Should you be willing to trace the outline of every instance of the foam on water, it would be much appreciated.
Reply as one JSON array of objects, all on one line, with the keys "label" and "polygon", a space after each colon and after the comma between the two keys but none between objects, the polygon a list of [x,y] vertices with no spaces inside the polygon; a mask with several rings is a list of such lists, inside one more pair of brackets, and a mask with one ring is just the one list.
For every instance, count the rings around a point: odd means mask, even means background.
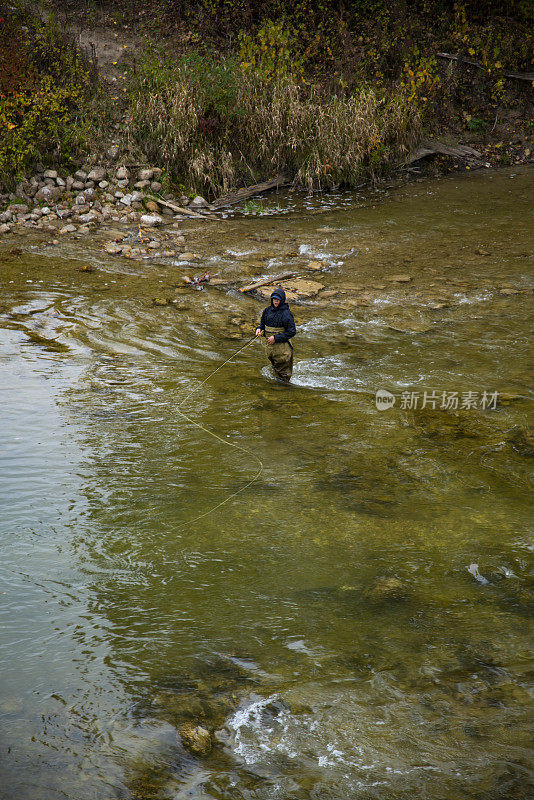
[{"label": "foam on water", "polygon": [[[360,392],[366,390],[366,382],[355,373],[353,365],[348,364],[346,358],[335,356],[300,361],[295,365],[290,385],[301,388],[318,389],[341,392]],[[275,380],[272,369],[267,366],[262,369],[263,376],[271,380]]]}]

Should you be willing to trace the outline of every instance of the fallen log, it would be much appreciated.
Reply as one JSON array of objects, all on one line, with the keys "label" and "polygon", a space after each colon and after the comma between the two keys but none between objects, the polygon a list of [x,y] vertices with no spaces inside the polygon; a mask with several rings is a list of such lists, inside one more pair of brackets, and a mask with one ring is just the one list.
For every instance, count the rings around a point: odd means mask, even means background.
[{"label": "fallen log", "polygon": [[287,272],[278,275],[263,279],[253,283],[240,288],[239,291],[243,293],[255,290],[263,286],[271,284],[281,280],[290,278],[294,277],[295,273],[293,272]]},{"label": "fallen log", "polygon": [[270,180],[237,190],[237,191],[220,197],[213,201],[211,205],[215,208],[220,208],[233,205],[249,198],[263,193],[272,189],[276,189],[290,184],[287,179],[283,174]]},{"label": "fallen log", "polygon": [[[436,56],[440,58],[473,66],[483,71],[488,71],[486,66],[476,60],[461,56],[445,53],[437,53]],[[525,73],[505,72],[504,76],[508,78],[530,82],[534,82],[534,72]]]},{"label": "fallen log", "polygon": [[441,154],[451,157],[464,159],[469,157],[478,159],[482,159],[482,154],[478,151],[470,147],[461,145],[450,146],[440,142],[431,140],[423,140],[417,150],[405,161],[405,165],[411,164],[428,156]]}]

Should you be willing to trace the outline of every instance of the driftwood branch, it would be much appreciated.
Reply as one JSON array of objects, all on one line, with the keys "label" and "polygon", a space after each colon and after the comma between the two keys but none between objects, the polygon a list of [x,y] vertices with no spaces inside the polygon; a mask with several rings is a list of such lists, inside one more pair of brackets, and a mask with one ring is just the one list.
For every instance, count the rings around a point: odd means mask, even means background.
[{"label": "driftwood branch", "polygon": [[276,282],[277,281],[294,277],[295,273],[293,272],[287,272],[278,275],[263,279],[248,285],[241,287],[239,291],[243,293],[247,292],[252,291],[265,285],[268,285]]},{"label": "driftwood branch", "polygon": [[452,146],[446,145],[440,142],[426,139],[422,141],[418,149],[405,161],[405,165],[409,165],[425,157],[439,154],[461,159],[470,158],[482,159],[482,156],[480,152],[470,147],[461,145]]},{"label": "driftwood branch", "polygon": [[[443,59],[473,66],[483,71],[487,72],[487,68],[481,63],[475,60],[459,55],[461,56],[445,53],[437,53],[436,56]],[[534,72],[524,73],[506,72],[502,74],[506,77],[512,79],[530,82],[534,81]]]},{"label": "driftwood branch", "polygon": [[284,175],[281,175],[264,182],[240,189],[235,192],[220,197],[212,202],[213,208],[220,208],[232,205],[272,189],[276,189],[288,185],[288,180]]},{"label": "driftwood branch", "polygon": [[168,208],[176,213],[185,215],[190,216],[196,218],[206,218],[205,215],[201,215],[190,209],[183,207],[181,207],[174,203],[169,201],[164,200],[155,196],[146,194],[146,198],[153,201],[159,205]]}]

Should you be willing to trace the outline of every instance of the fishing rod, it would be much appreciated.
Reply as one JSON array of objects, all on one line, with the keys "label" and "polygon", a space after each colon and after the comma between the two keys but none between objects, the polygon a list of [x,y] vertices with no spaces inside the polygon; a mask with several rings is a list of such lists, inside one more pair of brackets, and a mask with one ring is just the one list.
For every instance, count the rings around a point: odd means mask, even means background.
[{"label": "fishing rod", "polygon": [[227,503],[252,485],[261,475],[263,471],[263,463],[256,454],[244,447],[228,441],[204,426],[181,411],[179,407],[185,404],[193,394],[205,384],[212,376],[255,341],[258,337],[254,336],[228,358],[220,364],[197,386],[192,389],[178,404],[176,411],[181,417],[191,424],[227,446],[234,448],[252,457],[259,464],[259,469],[255,476],[242,487],[229,495],[223,500],[205,512],[179,526],[179,529],[190,525],[207,516]]}]

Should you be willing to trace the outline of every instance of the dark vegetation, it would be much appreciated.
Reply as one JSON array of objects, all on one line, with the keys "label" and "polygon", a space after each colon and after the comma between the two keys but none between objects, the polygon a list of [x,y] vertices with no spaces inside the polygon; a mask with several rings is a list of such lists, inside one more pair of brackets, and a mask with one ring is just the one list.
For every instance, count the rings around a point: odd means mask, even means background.
[{"label": "dark vegetation", "polygon": [[[210,195],[283,172],[297,184],[315,188],[354,184],[383,175],[395,168],[422,135],[447,136],[498,150],[511,141],[525,145],[532,137],[532,83],[507,77],[509,72],[524,73],[532,70],[534,0],[398,1],[271,0],[263,3],[243,0],[125,0],[31,3],[0,4],[0,173],[2,183],[13,185],[38,162],[55,165],[96,160],[112,137],[118,138],[125,158],[164,167],[167,182]],[[82,54],[68,32],[85,27],[134,32],[143,43],[121,59],[124,85],[120,97],[99,73],[94,58]],[[480,66],[457,63],[437,56],[441,52],[464,56]]]}]

